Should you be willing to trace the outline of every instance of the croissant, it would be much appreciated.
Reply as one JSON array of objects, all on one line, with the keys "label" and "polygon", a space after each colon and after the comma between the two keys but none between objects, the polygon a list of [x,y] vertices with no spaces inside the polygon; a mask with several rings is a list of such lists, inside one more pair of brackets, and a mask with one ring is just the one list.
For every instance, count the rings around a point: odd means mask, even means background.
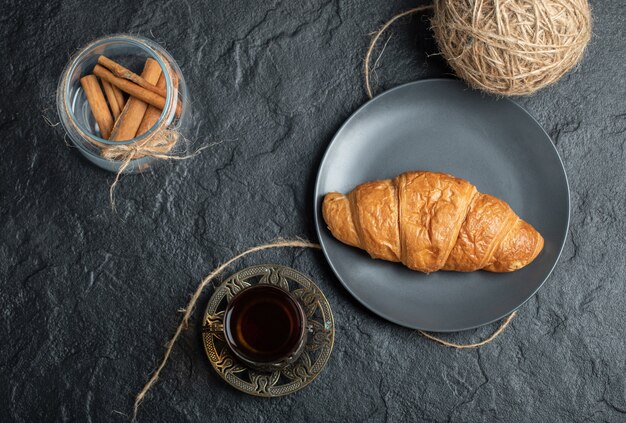
[{"label": "croissant", "polygon": [[336,192],[326,193],[323,203],[323,217],[334,237],[345,244],[363,249],[373,258],[402,263],[411,269],[427,273],[442,270],[467,272],[481,269],[493,272],[509,272],[522,268],[534,260],[543,248],[544,239],[531,225],[519,218],[506,202],[487,194],[482,194],[469,182],[451,175],[426,171],[416,171],[402,174],[393,179],[369,182],[359,185],[346,195]]}]

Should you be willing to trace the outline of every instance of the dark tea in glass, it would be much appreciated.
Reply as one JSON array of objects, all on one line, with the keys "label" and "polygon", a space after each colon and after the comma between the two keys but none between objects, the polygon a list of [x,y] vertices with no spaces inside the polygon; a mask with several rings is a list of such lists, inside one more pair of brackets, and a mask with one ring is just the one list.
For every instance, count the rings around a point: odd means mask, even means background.
[{"label": "dark tea in glass", "polygon": [[256,367],[263,369],[285,365],[295,360],[303,348],[306,336],[306,317],[300,304],[288,292],[277,286],[266,284],[258,284],[244,289],[234,296],[226,308],[224,319],[224,331],[227,342],[235,354],[244,361]]}]

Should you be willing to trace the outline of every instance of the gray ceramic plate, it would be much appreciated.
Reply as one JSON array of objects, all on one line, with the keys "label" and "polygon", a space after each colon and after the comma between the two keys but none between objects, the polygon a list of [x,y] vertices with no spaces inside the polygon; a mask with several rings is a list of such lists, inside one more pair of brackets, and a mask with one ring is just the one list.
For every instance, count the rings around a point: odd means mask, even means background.
[{"label": "gray ceramic plate", "polygon": [[[395,88],[380,95],[357,110],[336,134],[321,163],[315,190],[315,218],[319,239],[332,269],[348,291],[374,313],[403,326],[433,331],[458,331],[486,324],[501,318],[516,309],[532,296],[549,276],[558,259],[567,234],[569,219],[569,192],[567,178],[560,158],[549,137],[532,116],[512,101],[490,97],[468,88],[462,82],[438,79],[418,81]],[[545,238],[545,248],[534,262],[519,271],[499,274],[482,271],[469,273],[437,272],[428,275],[409,270],[400,264],[371,259],[364,251],[344,245],[332,237],[323,220],[320,208],[324,194],[333,191],[346,193],[362,182],[393,177],[408,170],[428,170],[448,173],[469,180],[482,192],[494,195],[506,201],[520,217],[532,224]]]}]

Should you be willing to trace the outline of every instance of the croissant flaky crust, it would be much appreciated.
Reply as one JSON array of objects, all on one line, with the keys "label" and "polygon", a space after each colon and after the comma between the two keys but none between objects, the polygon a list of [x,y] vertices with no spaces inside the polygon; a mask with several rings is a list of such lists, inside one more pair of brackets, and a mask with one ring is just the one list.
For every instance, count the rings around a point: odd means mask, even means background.
[{"label": "croissant flaky crust", "polygon": [[543,248],[544,242],[542,237],[531,225],[519,218],[507,203],[495,197],[478,192],[475,186],[464,180],[447,174],[424,171],[402,173],[394,179],[368,182],[359,185],[346,195],[335,192],[326,194],[323,203],[323,216],[333,236],[343,243],[363,249],[375,258],[402,263],[411,269],[428,273],[440,270],[469,272],[481,269],[494,272],[509,272],[522,268],[534,260]]}]

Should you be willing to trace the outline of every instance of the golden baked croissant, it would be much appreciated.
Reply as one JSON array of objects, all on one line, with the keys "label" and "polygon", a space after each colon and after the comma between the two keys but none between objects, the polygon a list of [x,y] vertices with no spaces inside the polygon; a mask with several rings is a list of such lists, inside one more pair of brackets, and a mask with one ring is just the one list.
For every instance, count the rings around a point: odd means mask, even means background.
[{"label": "golden baked croissant", "polygon": [[492,196],[478,192],[475,186],[467,181],[447,174],[425,171],[406,172],[393,179],[363,183],[352,190],[347,196],[336,192],[326,194],[323,203],[323,216],[333,236],[343,243],[366,250],[372,257],[402,263],[411,269],[428,273],[440,270],[461,271],[465,272],[482,269],[494,272],[509,272],[522,268],[534,260],[543,248],[544,241],[541,235],[529,224],[519,218],[506,202]]}]

